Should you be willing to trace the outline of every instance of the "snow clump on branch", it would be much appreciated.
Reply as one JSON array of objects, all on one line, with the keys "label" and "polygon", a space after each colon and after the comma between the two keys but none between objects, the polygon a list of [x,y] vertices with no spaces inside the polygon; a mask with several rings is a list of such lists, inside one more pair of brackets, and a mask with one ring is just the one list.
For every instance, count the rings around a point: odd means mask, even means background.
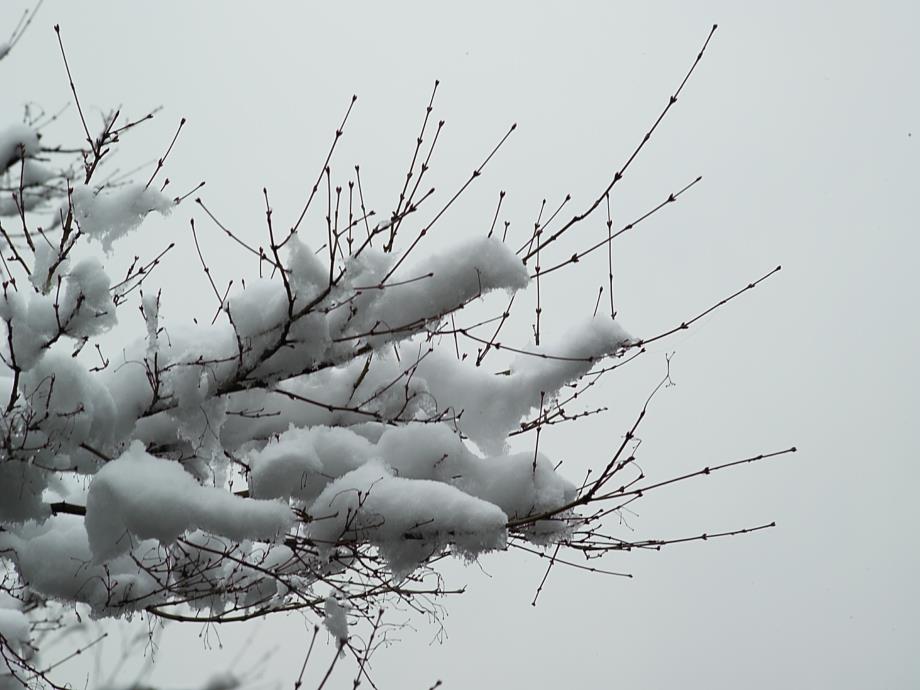
[{"label": "snow clump on branch", "polygon": [[[89,237],[99,241],[105,251],[110,252],[114,241],[137,229],[148,213],[154,211],[167,215],[172,209],[174,202],[159,192],[136,184],[132,184],[120,189],[110,190],[95,190],[86,185],[80,185],[73,189],[69,203],[78,227]],[[67,208],[61,213],[66,216]]]}]

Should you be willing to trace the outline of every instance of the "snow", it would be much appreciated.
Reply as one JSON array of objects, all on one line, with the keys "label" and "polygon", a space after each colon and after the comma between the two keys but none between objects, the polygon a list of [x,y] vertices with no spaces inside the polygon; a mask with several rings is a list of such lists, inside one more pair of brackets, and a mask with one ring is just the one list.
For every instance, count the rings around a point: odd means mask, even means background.
[{"label": "snow", "polygon": [[33,411],[45,420],[40,429],[33,431],[33,442],[38,446],[33,459],[41,465],[66,467],[68,462],[81,462],[85,470],[95,469],[99,459],[81,446],[88,445],[98,450],[106,451],[114,442],[112,419],[114,415],[115,404],[109,392],[100,380],[88,372],[80,361],[60,352],[47,353],[34,367],[24,374],[22,387],[26,397],[33,401]]},{"label": "snow", "polygon": [[278,280],[262,279],[248,281],[246,289],[232,295],[229,300],[229,310],[237,331],[242,338],[252,338],[278,328],[287,314],[287,297],[283,285]]},{"label": "snow", "polygon": [[[57,326],[54,316],[53,305],[50,300],[40,295],[32,294],[27,296],[22,292],[13,290],[7,285],[0,295],[0,318],[6,322],[6,331],[0,343],[6,361],[11,361],[14,354],[16,365],[25,370],[32,367],[42,354],[44,345]],[[9,337],[9,328],[12,328],[12,338]],[[12,341],[12,352],[10,347]]]},{"label": "snow", "polygon": [[236,675],[229,671],[221,671],[210,677],[201,690],[234,690],[242,685],[242,682]]},{"label": "snow", "polygon": [[21,611],[9,608],[0,607],[0,637],[16,651],[21,654],[24,646],[28,644],[30,640],[30,628],[28,619]]},{"label": "snow", "polygon": [[251,488],[253,496],[283,498],[292,497],[317,506],[316,499],[335,480],[369,463],[382,463],[396,477],[445,483],[471,496],[493,504],[511,518],[540,513],[563,506],[574,498],[575,486],[555,472],[549,460],[540,453],[535,459],[531,451],[516,454],[482,457],[471,451],[454,431],[445,424],[412,424],[404,426],[384,428],[374,443],[358,431],[340,427],[291,428],[259,450],[250,452],[247,459],[252,469]]},{"label": "snow", "polygon": [[[518,355],[511,362],[508,375],[498,376],[468,360],[460,362],[451,351],[434,350],[428,354],[429,345],[411,340],[400,345],[398,360],[388,349],[375,353],[370,367],[356,387],[366,363],[366,358],[355,359],[346,366],[326,369],[312,375],[284,381],[283,388],[306,398],[345,407],[368,401],[361,409],[390,418],[401,412],[400,419],[424,418],[445,410],[462,413],[456,425],[480,447],[492,455],[504,452],[508,433],[517,429],[523,420],[537,413],[543,392],[545,404],[550,404],[564,386],[576,380],[598,365],[605,357],[620,355],[631,341],[629,334],[615,321],[600,317],[571,327],[566,338],[541,348],[530,348],[536,355]],[[236,420],[232,430],[225,430],[224,442],[232,446],[241,444],[248,438],[284,433],[290,426],[352,425],[368,421],[368,416],[346,411],[331,412],[318,406],[308,406],[259,391],[249,391],[235,397],[229,409],[264,409],[268,416],[255,420]],[[407,383],[404,375],[411,366],[415,371]],[[399,385],[389,385],[402,376]]]},{"label": "snow", "polygon": [[176,437],[190,442],[198,454],[213,460],[220,455],[220,430],[226,418],[226,399],[214,395],[217,385],[211,368],[196,364],[174,366],[164,377],[175,397],[177,405],[170,414],[176,425]]},{"label": "snow", "polygon": [[[44,242],[36,244],[30,281],[35,288],[44,292],[48,292],[58,276],[69,267],[69,260],[58,261],[59,254],[54,247]],[[53,275],[49,276],[52,266],[55,266]]]},{"label": "snow", "polygon": [[[429,257],[419,266],[398,272],[388,282],[391,286],[379,291],[379,298],[372,304],[370,313],[375,320],[393,329],[438,317],[477,296],[496,289],[516,290],[525,288],[529,281],[527,270],[521,260],[507,246],[495,239],[479,238],[461,244],[448,252]],[[432,277],[403,284],[398,283],[421,276],[431,272]]]},{"label": "snow", "polygon": [[357,468],[371,457],[373,450],[372,443],[345,428],[320,426],[308,428],[291,428],[259,451],[250,453],[249,460],[252,468],[251,479],[252,496],[267,497],[294,497],[304,500],[313,500],[320,494],[330,480]]},{"label": "snow", "polygon": [[43,518],[50,514],[50,510],[42,499],[42,494],[47,485],[46,473],[33,466],[22,463],[5,463],[0,464],[0,523],[8,524]]},{"label": "snow", "polygon": [[116,323],[115,308],[110,290],[110,280],[99,260],[93,257],[80,261],[68,272],[63,295],[59,305],[60,318],[66,333],[73,338],[80,338],[98,334],[111,328]]},{"label": "snow", "polygon": [[148,455],[140,442],[136,441],[121,456],[105,465],[95,476],[88,492],[85,519],[89,542],[95,561],[101,562],[130,550],[133,541],[130,535],[143,539],[153,538],[163,543],[172,542],[184,533],[199,527],[211,532],[237,540],[261,538],[272,539],[288,530],[293,522],[293,515],[287,506],[279,502],[240,498],[218,488],[202,486],[178,463]]},{"label": "snow", "polygon": [[[62,289],[58,291],[56,280],[48,281],[47,276],[54,259],[53,250],[45,248],[35,252],[36,276],[43,277],[46,285],[55,284],[53,293],[32,292],[27,296],[6,286],[0,296],[0,319],[7,322],[6,329],[12,328],[12,354],[9,348],[9,338],[3,337],[1,346],[8,362],[13,354],[17,366],[24,371],[35,366],[50,345],[63,335],[76,340],[97,335],[108,330],[116,323],[115,308],[109,288],[109,279],[98,259],[88,258],[80,261],[63,276]],[[56,272],[69,268],[66,261]]]},{"label": "snow", "polygon": [[[104,564],[93,564],[86,531],[82,519],[72,516],[55,516],[38,525],[29,523],[15,531],[0,532],[0,550],[11,550],[11,560],[23,583],[42,595],[64,601],[75,601],[89,604],[97,614],[142,608],[156,600],[152,596],[162,590],[156,580],[127,555],[111,560]],[[138,545],[137,554],[141,565],[151,565],[158,561],[154,543],[147,542]]]},{"label": "snow", "polygon": [[11,193],[0,196],[0,217],[9,216],[19,216],[21,210],[28,212],[38,208],[48,201],[49,193],[45,190],[37,190],[34,188],[24,188],[21,198],[15,199]]},{"label": "snow", "polygon": [[[550,402],[562,387],[584,375],[605,357],[619,353],[631,342],[630,336],[617,322],[605,317],[597,317],[581,324],[575,324],[567,330],[565,337],[544,347],[530,349],[535,355],[517,355],[511,363],[509,375],[498,376],[468,361],[460,362],[452,353],[436,350],[418,364],[416,376],[425,382],[428,392],[437,400],[439,409],[452,408],[462,415],[459,424],[463,432],[485,449],[496,452],[503,448],[507,434],[516,428],[525,416],[539,407],[542,392],[546,403]],[[413,351],[404,349],[403,357],[415,357]]]},{"label": "snow", "polygon": [[23,187],[41,185],[58,176],[53,170],[28,158],[23,164],[22,172],[14,182]]},{"label": "snow", "polygon": [[324,600],[324,617],[323,622],[328,631],[342,644],[346,642],[348,634],[347,608],[331,595]]},{"label": "snow", "polygon": [[505,545],[507,516],[496,506],[441,482],[400,478],[380,462],[371,461],[331,482],[310,506],[309,513],[313,519],[306,528],[309,538],[320,544],[333,545],[341,541],[369,542],[377,546],[397,577],[406,575],[441,547],[450,544],[458,552],[471,558],[487,551],[501,548]]},{"label": "snow", "polygon": [[26,157],[35,155],[40,151],[41,147],[37,130],[22,124],[15,124],[0,132],[0,173],[4,172],[22,157],[23,149]]},{"label": "snow", "polygon": [[318,293],[319,289],[328,278],[328,267],[323,265],[312,250],[295,235],[288,244],[288,261],[286,266],[288,270],[291,282],[301,300],[306,301],[311,299]]},{"label": "snow", "polygon": [[203,610],[222,611],[228,603],[240,607],[263,605],[269,600],[280,602],[291,592],[296,573],[304,568],[305,559],[296,557],[286,545],[235,540],[210,534],[199,529],[188,534],[183,540],[168,547],[171,569],[174,574],[170,583],[172,590],[196,609]]},{"label": "snow", "polygon": [[146,354],[148,359],[152,360],[158,351],[159,331],[159,301],[158,297],[149,293],[142,294],[142,311],[145,321],[147,333],[147,349]]},{"label": "snow", "polygon": [[575,486],[555,471],[551,462],[542,453],[535,456],[532,450],[514,454],[482,457],[472,452],[448,426],[441,424],[424,424],[389,429],[384,432],[378,444],[379,454],[385,458],[398,476],[420,479],[430,479],[445,482],[471,495],[496,505],[512,519],[557,508],[571,501],[575,495]]},{"label": "snow", "polygon": [[147,189],[135,183],[118,189],[109,189],[95,190],[85,185],[80,185],[74,188],[71,197],[74,218],[83,233],[100,242],[106,252],[110,251],[113,242],[137,228],[149,212],[156,211],[165,215],[170,212],[174,204],[172,200],[153,189]]}]

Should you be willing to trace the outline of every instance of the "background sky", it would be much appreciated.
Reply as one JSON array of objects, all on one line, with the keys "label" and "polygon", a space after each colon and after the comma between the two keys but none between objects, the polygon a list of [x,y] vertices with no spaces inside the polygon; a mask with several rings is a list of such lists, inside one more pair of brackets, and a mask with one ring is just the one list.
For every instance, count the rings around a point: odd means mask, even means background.
[{"label": "background sky", "polygon": [[[386,213],[395,203],[434,79],[441,79],[435,114],[447,121],[430,179],[446,200],[514,121],[519,129],[423,247],[431,251],[488,231],[499,189],[509,192],[502,211],[515,244],[525,241],[543,198],[553,209],[570,192],[574,211],[588,206],[637,144],[689,67],[713,23],[720,27],[686,91],[613,196],[613,215],[625,223],[701,174],[702,184],[615,244],[616,300],[624,326],[638,337],[668,329],[781,263],[783,272],[599,385],[584,406],[608,405],[610,411],[543,435],[540,446],[575,479],[607,459],[675,351],[670,370],[677,385],[658,396],[643,427],[640,461],[647,475],[661,477],[796,444],[797,455],[672,487],[646,499],[617,531],[634,538],[685,536],[776,521],[778,528],[748,536],[611,556],[604,566],[633,573],[631,580],[556,568],[535,607],[530,606],[544,564],[517,552],[446,567],[447,584],[468,586],[465,596],[445,600],[444,630],[405,612],[389,612],[384,620],[410,622],[373,660],[373,676],[381,689],[424,689],[440,678],[446,688],[774,688],[778,687],[907,688],[920,684],[918,441],[912,424],[918,413],[916,282],[919,242],[915,203],[920,177],[920,55],[915,36],[920,10],[915,2],[817,2],[353,3],[87,2],[47,1],[24,39],[0,65],[0,122],[17,121],[26,100],[54,110],[71,98],[51,24],[60,23],[81,101],[91,120],[114,105],[133,117],[162,104],[155,121],[123,141],[119,165],[149,164],[165,150],[180,116],[189,120],[165,171],[177,193],[207,179],[202,196],[221,219],[258,243],[264,232],[261,187],[268,186],[279,223],[295,219],[353,92],[360,96],[332,167],[342,180],[358,162],[368,205]],[[304,620],[294,616],[243,627],[167,629],[151,680],[169,687],[188,686],[223,667],[263,669],[265,680],[292,685],[308,641]],[[205,250],[219,283],[254,271],[190,203],[164,221],[150,219],[136,243],[119,245],[114,263],[179,242],[154,283],[164,288],[164,314],[176,324],[216,308],[189,241],[188,217],[207,227]],[[597,259],[544,283],[545,329],[562,336],[573,317],[590,315],[607,266]],[[604,236],[600,214],[553,252],[560,259]],[[80,139],[80,121],[70,109],[50,132],[69,142]],[[0,22],[12,25],[28,2],[6,0]],[[140,316],[121,324],[119,334],[143,334]],[[334,687],[349,686],[355,669],[344,664]],[[318,246],[325,234],[320,211],[311,218]],[[83,685],[87,670],[75,667],[73,685]],[[325,645],[316,672],[332,657]],[[515,333],[526,343],[526,318]]]}]

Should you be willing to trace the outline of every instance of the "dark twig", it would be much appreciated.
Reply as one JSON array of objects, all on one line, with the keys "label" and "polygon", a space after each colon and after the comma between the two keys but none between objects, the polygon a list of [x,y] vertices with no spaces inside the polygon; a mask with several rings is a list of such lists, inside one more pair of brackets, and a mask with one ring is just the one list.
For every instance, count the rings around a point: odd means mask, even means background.
[{"label": "dark twig", "polygon": [[[689,70],[674,93],[669,99],[666,105],[633,152],[622,166],[615,174],[613,178],[604,190],[586,210],[576,215],[561,228],[536,247],[529,249],[523,258],[526,262],[540,249],[554,242],[572,227],[589,217],[610,193],[614,187],[623,177],[626,171],[642,150],[674,104],[702,58],[718,25],[713,25],[711,30]],[[523,251],[523,247],[518,251]]]}]

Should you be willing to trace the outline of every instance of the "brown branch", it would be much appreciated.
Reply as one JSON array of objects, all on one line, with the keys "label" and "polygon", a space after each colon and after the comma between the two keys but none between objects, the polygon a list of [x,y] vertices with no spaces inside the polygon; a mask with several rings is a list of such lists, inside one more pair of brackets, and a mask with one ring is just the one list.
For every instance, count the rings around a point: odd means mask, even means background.
[{"label": "brown branch", "polygon": [[[610,193],[614,187],[623,177],[626,171],[642,150],[674,104],[702,58],[717,27],[715,23],[686,75],[657,118],[635,149],[604,190],[586,210],[572,217],[562,228],[551,235],[547,240],[536,247],[529,249],[523,258],[525,263],[540,249],[554,242],[572,227],[589,217]],[[523,246],[519,251],[523,251]]]},{"label": "brown branch", "polygon": [[667,337],[679,331],[688,329],[693,324],[724,305],[730,302],[744,293],[753,289],[762,282],[766,280],[781,270],[781,264],[761,277],[701,312],[692,318],[683,322],[679,325],[655,336],[645,339],[638,340],[630,344],[630,347],[644,347],[649,344]]},{"label": "brown branch", "polygon": [[319,174],[313,186],[306,202],[297,220],[290,230],[286,238],[281,242],[279,246],[283,247],[297,231],[312,202],[322,180],[322,177],[328,167],[337,144],[343,133],[345,125],[357,99],[357,95],[353,95],[341,124],[336,130],[334,139],[328,152]]}]

